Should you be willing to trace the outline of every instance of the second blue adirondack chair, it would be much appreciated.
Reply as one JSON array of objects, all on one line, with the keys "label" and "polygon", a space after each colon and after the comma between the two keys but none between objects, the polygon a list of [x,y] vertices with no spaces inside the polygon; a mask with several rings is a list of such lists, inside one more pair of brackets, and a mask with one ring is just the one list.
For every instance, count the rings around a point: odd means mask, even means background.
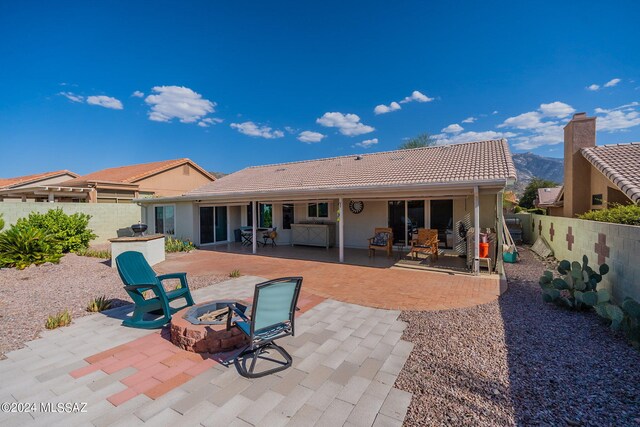
[{"label": "second blue adirondack chair", "polygon": [[[194,304],[187,282],[186,273],[176,273],[161,275],[157,275],[140,252],[128,251],[119,255],[116,259],[117,270],[124,284],[124,288],[132,299],[135,305],[134,311],[131,317],[124,320],[123,325],[131,327],[150,329],[160,328],[169,322],[172,314],[183,308]],[[161,282],[167,279],[180,279],[180,288],[166,292]],[[176,308],[170,306],[169,302],[183,298],[187,304]],[[155,296],[145,299],[144,291],[152,291]],[[149,320],[152,315],[157,318]]]}]

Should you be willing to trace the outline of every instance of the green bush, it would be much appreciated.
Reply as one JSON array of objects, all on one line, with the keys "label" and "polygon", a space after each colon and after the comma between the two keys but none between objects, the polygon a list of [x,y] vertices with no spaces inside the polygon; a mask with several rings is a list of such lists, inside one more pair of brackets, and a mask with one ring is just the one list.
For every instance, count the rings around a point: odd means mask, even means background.
[{"label": "green bush", "polygon": [[17,225],[22,226],[30,226],[39,229],[45,233],[51,235],[55,241],[54,244],[58,252],[65,253],[72,252],[76,252],[87,248],[91,240],[97,237],[88,226],[91,216],[83,213],[77,213],[70,215],[65,214],[62,209],[59,208],[54,210],[50,210],[44,214],[32,212],[27,218],[18,219]]},{"label": "green bush", "polygon": [[640,206],[636,205],[627,205],[613,204],[612,207],[605,209],[591,211],[578,216],[580,219],[629,225],[640,225]]},{"label": "green bush", "polygon": [[544,209],[540,208],[533,208],[531,209],[527,209],[528,214],[529,213],[542,215],[546,215],[546,211]]},{"label": "green bush", "polygon": [[525,211],[526,211],[526,210],[518,205],[517,204],[514,208],[514,213],[519,213]]},{"label": "green bush", "polygon": [[3,219],[3,215],[4,214],[0,213],[0,229],[1,231],[4,227],[5,223]]},{"label": "green bush", "polygon": [[196,249],[195,245],[189,241],[185,241],[167,236],[165,239],[165,252],[169,253],[176,252],[189,252]]},{"label": "green bush", "polygon": [[62,256],[61,252],[57,250],[55,239],[38,228],[22,225],[14,225],[4,232],[0,233],[0,267],[15,267],[19,269],[23,269],[33,264],[39,265],[48,262],[52,262],[57,263]]}]

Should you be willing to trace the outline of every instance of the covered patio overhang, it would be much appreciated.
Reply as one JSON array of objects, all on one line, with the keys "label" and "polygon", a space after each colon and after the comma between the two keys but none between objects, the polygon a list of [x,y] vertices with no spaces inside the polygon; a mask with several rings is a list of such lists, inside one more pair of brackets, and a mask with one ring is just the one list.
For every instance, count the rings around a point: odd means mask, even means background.
[{"label": "covered patio overhang", "polygon": [[50,186],[34,186],[32,187],[24,187],[13,189],[8,189],[0,190],[0,199],[11,198],[21,199],[25,201],[28,199],[45,200],[48,202],[53,202],[57,199],[62,198],[76,198],[81,199],[88,198],[92,188],[78,187]]},{"label": "covered patio overhang", "polygon": [[[244,206],[251,205],[251,223],[246,225],[251,226],[252,240],[252,254],[258,254],[258,216],[257,207],[261,204],[284,203],[318,203],[332,200],[337,202],[336,214],[338,262],[345,263],[345,228],[350,226],[344,214],[346,202],[350,200],[369,201],[406,200],[473,199],[473,224],[480,224],[480,198],[484,195],[496,195],[495,204],[497,216],[495,228],[498,235],[498,250],[501,250],[502,235],[500,226],[502,214],[502,193],[509,180],[479,180],[471,182],[457,182],[376,185],[371,187],[308,188],[295,190],[270,190],[190,195],[151,199],[137,199],[133,201],[143,204],[182,202],[191,202],[198,205],[217,206]],[[480,235],[480,227],[475,226],[473,272],[479,274],[480,253],[479,249]]]}]

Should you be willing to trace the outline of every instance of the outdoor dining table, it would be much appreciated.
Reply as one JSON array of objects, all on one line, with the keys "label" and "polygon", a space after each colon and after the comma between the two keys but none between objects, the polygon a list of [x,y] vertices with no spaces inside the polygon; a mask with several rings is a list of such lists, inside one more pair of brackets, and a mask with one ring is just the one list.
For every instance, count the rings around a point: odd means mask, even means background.
[{"label": "outdoor dining table", "polygon": [[[253,231],[252,227],[241,227],[241,240],[242,238],[241,245],[252,245],[253,241]],[[272,230],[272,228],[262,227],[258,227],[256,230],[256,236],[258,237],[260,233],[263,233]],[[256,244],[260,244],[264,245],[265,244],[258,239]]]}]

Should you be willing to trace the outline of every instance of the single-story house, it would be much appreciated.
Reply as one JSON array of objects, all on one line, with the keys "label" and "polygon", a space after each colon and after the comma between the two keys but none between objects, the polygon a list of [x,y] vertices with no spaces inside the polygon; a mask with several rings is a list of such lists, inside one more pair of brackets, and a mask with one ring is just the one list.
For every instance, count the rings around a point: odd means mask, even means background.
[{"label": "single-story house", "polygon": [[63,182],[78,177],[79,175],[68,170],[60,170],[56,171],[9,178],[0,178],[0,201],[28,201],[47,200],[49,194],[48,189],[54,187]]},{"label": "single-story house", "polygon": [[572,218],[588,211],[605,208],[611,204],[640,204],[640,143],[615,144],[596,146],[596,117],[587,117],[585,113],[577,113],[564,128],[564,184],[553,199],[539,205],[539,207],[547,208],[549,215]]},{"label": "single-story house", "polygon": [[5,197],[15,197],[22,195],[38,196],[43,200],[53,202],[126,203],[130,203],[134,198],[164,197],[180,195],[217,179],[194,162],[187,158],[178,159],[110,168],[101,170],[82,176],[76,175],[54,185],[29,185],[20,189],[21,193],[9,191]]},{"label": "single-story house", "polygon": [[[344,262],[344,248],[367,248],[376,227],[392,227],[395,244],[407,245],[411,231],[421,227],[438,229],[443,243],[453,249],[465,245],[465,230],[475,225],[496,230],[500,242],[502,232],[502,193],[506,185],[516,182],[516,172],[506,140],[491,140],[450,145],[337,157],[262,166],[249,167],[199,187],[181,196],[135,200],[143,205],[143,215],[151,231],[171,234],[178,238],[191,240],[200,246],[232,243],[240,227],[251,227],[253,252],[257,252],[257,230],[261,227],[277,227],[279,245],[297,243],[322,246],[338,246],[339,261]],[[479,230],[476,226],[475,242],[479,241]],[[174,214],[170,219],[166,214],[167,210]]]},{"label": "single-story house", "polygon": [[548,188],[539,188],[537,191],[537,197],[534,203],[537,208],[546,209],[549,215],[558,216],[562,216],[563,208],[561,202],[558,201],[562,194],[563,189],[562,185],[558,187]]}]

